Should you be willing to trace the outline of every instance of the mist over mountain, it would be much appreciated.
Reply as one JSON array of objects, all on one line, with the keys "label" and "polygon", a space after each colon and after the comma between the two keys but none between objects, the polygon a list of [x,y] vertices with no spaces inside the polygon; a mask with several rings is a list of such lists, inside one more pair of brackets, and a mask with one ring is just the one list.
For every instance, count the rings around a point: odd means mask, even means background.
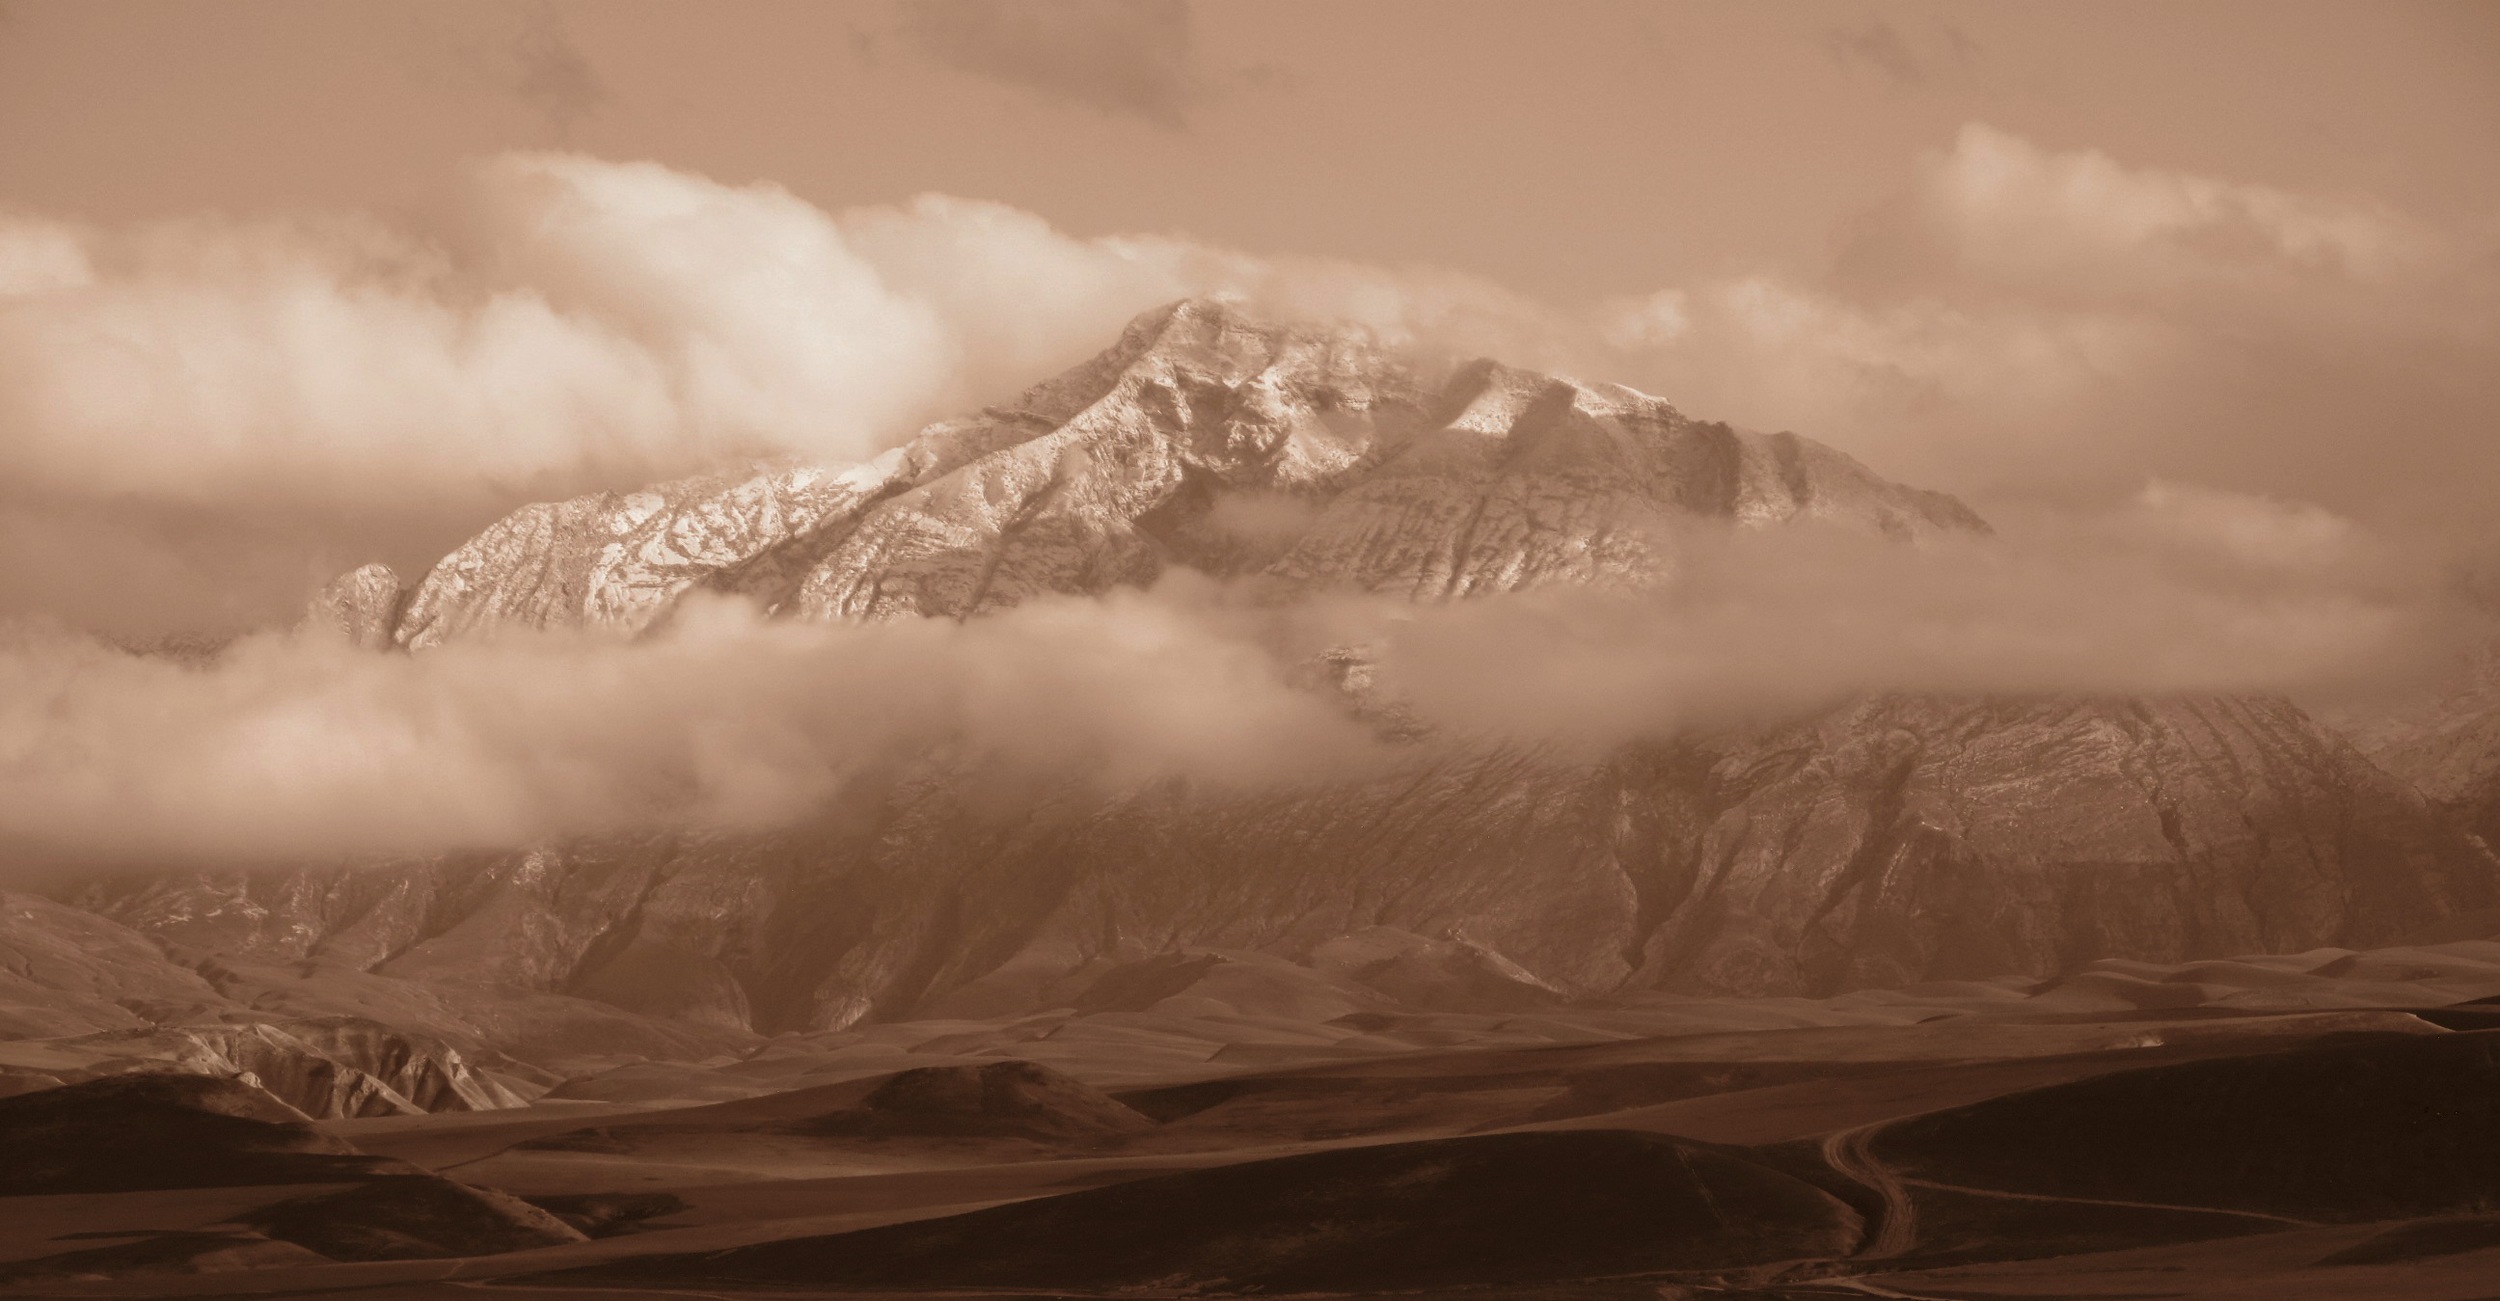
[{"label": "mist over mountain", "polygon": [[1464,1295],[1486,1301],[2136,1295],[2219,1301],[2456,1301],[2500,1272],[2500,540],[2497,22],[2442,0],[2129,6],[1150,0],[116,5],[0,0],[0,1296],[960,1296]]},{"label": "mist over mountain", "polygon": [[70,897],[110,921],[218,961],[343,966],[452,1000],[435,1022],[507,1047],[473,999],[570,998],[713,1034],[837,1029],[865,1020],[1040,1010],[1124,964],[1221,949],[1319,965],[1344,936],[1380,931],[1451,945],[1560,998],[1633,990],[1811,996],[1925,981],[2384,943],[2500,904],[2500,867],[2463,822],[2280,694],[2402,675],[2461,627],[2328,526],[2212,494],[2151,493],[2122,535],[2004,537],[1953,497],[1900,485],[1813,441],[1699,421],[1646,394],[1480,362],[1434,366],[1356,329],[1269,325],[1208,299],[1144,314],[1093,360],[847,469],[791,463],[522,508],[410,581],[371,565],[333,582],[294,630],[238,643],[202,665],[36,646],[17,655],[65,685],[19,731],[117,774],[110,804],[25,763],[8,825],[55,856],[195,861],[197,871],[106,871]]}]

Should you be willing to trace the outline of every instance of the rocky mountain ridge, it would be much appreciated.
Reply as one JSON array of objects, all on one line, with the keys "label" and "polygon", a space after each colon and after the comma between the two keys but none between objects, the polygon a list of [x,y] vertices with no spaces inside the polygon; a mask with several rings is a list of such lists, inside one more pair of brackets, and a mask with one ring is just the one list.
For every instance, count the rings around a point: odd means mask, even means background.
[{"label": "rocky mountain ridge", "polygon": [[358,641],[419,649],[504,627],[592,627],[639,633],[690,590],[744,594],[776,613],[811,618],[971,617],[1044,593],[1091,593],[1146,581],[1175,564],[1224,577],[1255,575],[1283,591],[1338,587],[1427,599],[1561,582],[1636,581],[1670,566],[1665,525],[1692,518],[1756,527],[1812,518],[1906,538],[1987,527],[1958,500],[1889,483],[1838,452],[1790,434],[1758,435],[1692,419],[1647,394],[1473,361],[1436,381],[1357,331],[1264,326],[1213,300],[1189,300],[1141,317],[1100,357],[977,416],[935,424],[902,447],[847,470],[785,465],[523,507],[456,550],[410,589],[380,565],[347,574],[317,599],[314,611]]},{"label": "rocky mountain ridge", "polygon": [[[697,1057],[765,1035],[911,1017],[992,1016],[1127,997],[1206,955],[1247,954],[1288,964],[1359,1006],[1581,999],[1636,989],[1776,996],[2065,970],[2108,957],[2159,962],[2385,942],[2500,904],[2500,868],[2477,837],[2285,700],[1880,698],[1801,720],[1589,755],[1420,741],[1395,772],[1313,788],[1223,793],[1165,784],[1105,796],[1074,783],[1004,800],[931,755],[850,792],[809,824],[750,836],[664,834],[350,868],[102,880],[73,897],[91,915],[222,971],[220,994],[317,1016],[362,999],[423,1030],[570,1052]],[[1093,594],[1182,567],[1240,580],[1277,601],[1328,589],[1436,601],[1552,584],[1639,583],[1673,571],[1678,527],[1766,528],[1806,519],[1909,542],[1987,527],[1953,498],[1894,484],[1818,443],[1695,421],[1648,395],[1475,362],[1438,374],[1353,332],[1262,326],[1215,302],[1149,312],[1097,359],[855,468],[781,466],[523,508],[453,552],[412,588],[375,566],[334,583],[309,616],[362,646],[413,653],[514,627],[647,631],[691,592],[740,594],[785,619],[973,618],[1046,593]]]}]

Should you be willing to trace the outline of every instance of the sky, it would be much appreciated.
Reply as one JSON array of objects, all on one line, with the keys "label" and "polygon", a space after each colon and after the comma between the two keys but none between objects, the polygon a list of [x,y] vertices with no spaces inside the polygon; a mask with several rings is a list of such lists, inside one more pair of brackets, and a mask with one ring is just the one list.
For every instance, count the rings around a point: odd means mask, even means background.
[{"label": "sky", "polygon": [[1978,120],[2052,150],[2097,149],[2130,165],[2386,203],[2419,219],[2491,228],[2500,181],[2500,16],[2481,3],[1785,4],[1442,0],[1303,3],[880,4],[281,0],[207,4],[14,0],[0,46],[0,203],[89,219],[321,208],[428,215],[445,203],[467,161],[518,147],[656,162],[733,185],[768,180],[829,211],[935,191],[1016,205],[1077,236],[1171,232],[1253,251],[1451,265],[1534,295],[1573,298],[1761,269],[1810,274],[1826,268],[1864,214],[1899,190],[1908,164]]},{"label": "sky", "polygon": [[[262,634],[207,671],[113,648],[285,627],[324,580],[377,558],[410,576],[515,506],[774,454],[846,463],[1083,360],[1143,309],[1217,292],[1275,319],[1352,321],[1392,341],[1636,385],[1697,416],[1820,438],[1895,479],[1958,493],[2024,545],[1905,570],[1844,545],[1754,548],[1702,565],[1674,609],[1568,597],[1348,626],[1400,644],[1412,701],[1454,725],[1573,731],[1680,726],[1700,698],[1788,709],[1861,689],[2276,690],[2355,680],[2452,633],[2449,590],[2500,572],[2500,5],[2432,2],[1777,3],[1202,0],[595,0],[0,0],[0,774],[0,838],[250,855],[507,843],[608,829],[652,809],[752,821],[822,797],[870,746],[954,736],[1050,769],[1031,737],[1071,738],[1114,771],[1296,768],[1367,744],[1284,688],[1276,638],[1203,593],[1041,609],[975,632],[761,628],[730,613],[677,641],[628,652],[567,641],[378,660]],[[991,727],[946,668],[1067,708]]]}]

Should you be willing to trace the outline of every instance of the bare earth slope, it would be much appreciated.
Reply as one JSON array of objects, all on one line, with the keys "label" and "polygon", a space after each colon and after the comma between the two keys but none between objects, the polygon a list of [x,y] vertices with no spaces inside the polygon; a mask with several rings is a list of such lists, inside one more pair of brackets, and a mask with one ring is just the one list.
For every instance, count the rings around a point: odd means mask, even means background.
[{"label": "bare earth slope", "polygon": [[1632,1131],[1580,1130],[1372,1146],[1219,1167],[937,1219],[691,1257],[651,1257],[550,1277],[547,1282],[636,1286],[1077,1287],[1303,1292],[1523,1283],[1661,1270],[1737,1266],[1845,1253],[1860,1235],[1859,1217],[1835,1197],[1729,1151]]},{"label": "bare earth slope", "polygon": [[[742,1056],[680,1067],[687,1083],[747,1081],[782,1090],[723,1104],[654,1108],[547,1101],[498,1113],[354,1117],[307,1126],[265,1092],[236,1081],[142,1075],[0,1101],[0,1143],[38,1182],[0,1196],[0,1288],[9,1294],[462,1296],[479,1284],[516,1299],[666,1291],[832,1296],[866,1287],[912,1296],[979,1287],[1138,1297],[1423,1289],[1534,1297],[2150,1294],[2088,1281],[2137,1269],[2167,1295],[2201,1295],[2258,1272],[2278,1297],[2474,1298],[2500,1240],[2487,1213],[2491,1050],[2500,997],[2500,943],[2356,953],[2333,950],[2177,966],[2100,962],[2064,980],[1959,982],[1814,1000],[1630,996],[1501,1014],[1364,1011],[1317,1019],[1218,1015],[1204,993],[1274,969],[1256,954],[1151,968],[1173,992],[1139,1010],[890,1025],[776,1040]],[[1327,959],[1340,972],[1368,971],[1385,953],[1463,961],[1450,950],[1373,935]],[[1192,1034],[1296,1053],[1193,1059],[1169,1051]],[[1108,1097],[1089,1080],[1133,1078]]]}]

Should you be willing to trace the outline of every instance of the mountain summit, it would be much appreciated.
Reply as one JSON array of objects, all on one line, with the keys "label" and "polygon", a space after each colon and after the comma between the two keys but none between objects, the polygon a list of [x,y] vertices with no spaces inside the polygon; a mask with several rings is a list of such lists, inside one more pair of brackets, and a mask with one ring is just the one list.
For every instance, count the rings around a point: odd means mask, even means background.
[{"label": "mountain summit", "polygon": [[[1139,316],[1103,354],[973,417],[942,422],[873,461],[843,469],[790,465],[524,507],[439,562],[391,616],[393,641],[414,650],[502,627],[596,626],[637,632],[692,589],[741,593],[789,617],[859,619],[978,615],[1046,593],[1090,593],[1151,580],[1169,566],[1258,579],[1289,591],[1334,588],[1428,599],[1562,582],[1637,580],[1671,567],[1670,525],[1704,519],[1755,528],[1805,518],[1906,537],[1986,527],[1953,497],[1891,484],[1837,451],[1790,434],[1758,435],[1691,419],[1656,397],[1475,360],[1436,377],[1358,331],[1262,325],[1215,299],[1190,299]],[[355,635],[369,638],[377,579],[369,567],[323,598]]]},{"label": "mountain summit", "polygon": [[[2280,698],[1994,699],[1887,696],[1785,724],[1578,756],[1444,739],[1416,745],[1397,771],[1292,791],[1092,790],[1075,783],[1011,795],[941,771],[863,791],[808,826],[742,837],[667,835],[341,869],[115,880],[79,896],[91,910],[220,967],[228,994],[284,1005],[283,964],[349,972],[364,997],[430,1007],[425,1027],[512,1049],[528,1040],[662,1055],[757,1033],[1174,999],[1268,998],[1338,1007],[1582,997],[1636,989],[1774,996],[2069,970],[2101,958],[2165,962],[2385,942],[2500,901],[2500,865],[2414,792]],[[1140,316],[1102,355],[977,415],[940,423],[872,461],[843,469],[790,465],[522,508],[443,559],[412,591],[370,566],[340,580],[314,611],[364,644],[414,651],[507,628],[648,629],[690,591],[739,593],[791,619],[971,618],[1046,594],[1094,594],[1181,566],[1262,586],[1278,599],[1337,589],[1430,602],[1553,584],[1635,583],[1672,571],[1680,528],[1699,521],[1747,530],[1806,520],[1912,542],[1987,528],[1954,498],[1892,483],[1819,443],[1693,420],[1656,397],[1477,361],[1435,374],[1358,332],[1263,325],[1218,302],[1190,300]]]}]

